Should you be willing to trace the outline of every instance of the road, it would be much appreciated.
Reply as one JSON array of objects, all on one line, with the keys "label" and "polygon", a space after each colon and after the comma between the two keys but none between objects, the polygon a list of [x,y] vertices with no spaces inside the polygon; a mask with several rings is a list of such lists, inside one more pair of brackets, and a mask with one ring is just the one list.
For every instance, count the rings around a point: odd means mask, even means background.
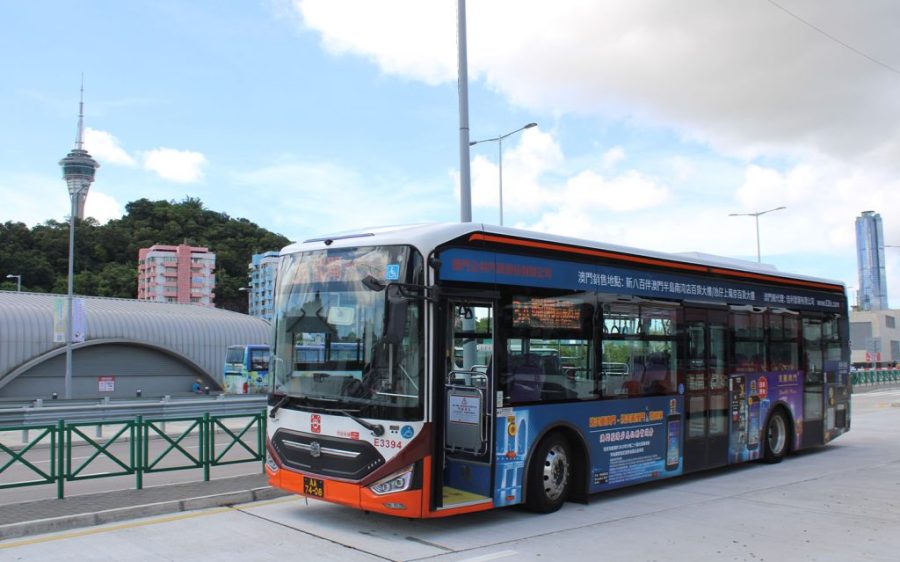
[{"label": "road", "polygon": [[881,391],[853,396],[852,431],[824,448],[792,456],[778,465],[750,464],[698,474],[592,497],[588,505],[568,504],[557,513],[540,516],[515,508],[440,520],[412,521],[365,513],[297,497],[135,521],[0,543],[0,560],[196,560],[241,561],[294,559],[337,560],[434,560],[441,561],[620,560],[672,561],[725,560],[896,561],[900,555],[900,398],[900,391]]}]

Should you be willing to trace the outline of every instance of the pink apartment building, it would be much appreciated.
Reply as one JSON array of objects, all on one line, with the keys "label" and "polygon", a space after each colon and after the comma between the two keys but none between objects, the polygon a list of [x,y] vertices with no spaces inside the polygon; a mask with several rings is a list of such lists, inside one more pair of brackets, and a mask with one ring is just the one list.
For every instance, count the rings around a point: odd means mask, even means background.
[{"label": "pink apartment building", "polygon": [[215,265],[215,254],[210,252],[204,247],[194,247],[183,244],[177,246],[156,244],[148,248],[139,249],[138,282],[138,300],[190,304],[213,307],[215,279],[214,273]]}]

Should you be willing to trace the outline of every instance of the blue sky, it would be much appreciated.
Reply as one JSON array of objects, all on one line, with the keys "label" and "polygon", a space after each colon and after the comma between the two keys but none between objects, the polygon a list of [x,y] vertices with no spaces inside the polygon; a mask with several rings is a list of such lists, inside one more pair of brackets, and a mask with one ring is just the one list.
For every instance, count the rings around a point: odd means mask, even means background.
[{"label": "blue sky", "polygon": [[[760,219],[762,260],[786,270],[857,284],[853,221],[864,209],[881,212],[888,243],[900,244],[900,157],[900,36],[894,32],[900,6],[890,1],[667,1],[473,0],[468,1],[469,120],[472,140],[494,137],[535,121],[539,125],[509,138],[503,144],[504,224],[664,251],[695,251],[756,260],[754,219],[727,215],[787,206]],[[294,240],[361,226],[459,220],[459,125],[456,58],[456,0],[440,0],[89,1],[46,1],[4,3],[7,26],[0,41],[5,80],[0,92],[1,221],[16,220],[31,225],[67,216],[68,199],[57,163],[74,145],[81,73],[85,82],[86,149],[102,164],[87,201],[87,214],[103,222],[121,216],[127,203],[139,198],[175,200],[197,196],[211,209],[247,219]],[[498,222],[497,144],[488,143],[471,148],[474,221]],[[890,296],[898,303],[900,249],[887,249]]]}]

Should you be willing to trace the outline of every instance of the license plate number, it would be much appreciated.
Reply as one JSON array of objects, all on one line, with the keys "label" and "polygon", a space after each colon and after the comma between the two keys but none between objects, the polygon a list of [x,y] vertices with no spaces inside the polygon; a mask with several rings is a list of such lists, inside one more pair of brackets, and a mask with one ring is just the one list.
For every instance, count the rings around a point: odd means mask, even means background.
[{"label": "license plate number", "polygon": [[324,498],[324,481],[321,479],[307,477],[303,477],[303,482],[304,494],[310,496],[320,497]]}]

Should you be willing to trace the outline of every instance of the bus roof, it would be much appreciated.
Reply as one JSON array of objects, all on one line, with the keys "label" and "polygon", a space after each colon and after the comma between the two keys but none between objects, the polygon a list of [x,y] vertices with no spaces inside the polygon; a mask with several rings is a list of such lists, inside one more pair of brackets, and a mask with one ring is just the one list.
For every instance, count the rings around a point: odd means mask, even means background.
[{"label": "bus roof", "polygon": [[845,289],[844,282],[780,271],[772,265],[696,252],[668,253],[545,233],[479,223],[435,223],[365,228],[317,237],[285,247],[280,254],[284,255],[306,250],[377,245],[407,244],[415,246],[425,255],[444,243],[469,235],[469,239],[502,244],[506,242],[518,247],[529,246],[565,252],[567,248],[579,254],[578,249],[608,253],[610,258],[623,257],[641,258],[656,265],[676,267],[680,264],[707,268],[713,273],[742,272],[766,281],[775,278],[791,279],[830,285],[832,290]]}]

